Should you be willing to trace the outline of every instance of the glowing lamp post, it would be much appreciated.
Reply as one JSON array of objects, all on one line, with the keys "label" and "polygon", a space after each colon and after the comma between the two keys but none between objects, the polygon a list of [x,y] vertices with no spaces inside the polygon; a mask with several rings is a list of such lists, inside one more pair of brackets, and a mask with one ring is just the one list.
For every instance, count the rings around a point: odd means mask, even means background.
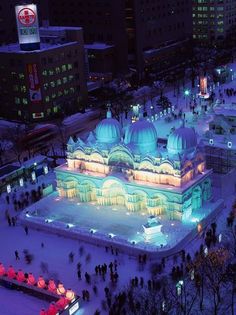
[{"label": "glowing lamp post", "polygon": [[42,288],[41,289],[45,288],[46,284],[44,278],[41,276],[39,276],[37,284],[38,288]]},{"label": "glowing lamp post", "polygon": [[0,276],[4,276],[6,271],[5,272],[5,268],[1,262],[0,265]]},{"label": "glowing lamp post", "polygon": [[66,297],[69,301],[73,300],[75,296],[74,292],[70,289],[69,288],[66,292]]},{"label": "glowing lamp post", "polygon": [[14,268],[11,266],[9,266],[7,273],[8,278],[12,279],[16,277],[16,274]]},{"label": "glowing lamp post", "polygon": [[20,269],[19,270],[16,277],[17,281],[21,282],[25,281],[25,276],[24,272]]},{"label": "glowing lamp post", "polygon": [[37,282],[36,281],[32,273],[29,273],[27,281],[27,284],[32,285],[33,285]]},{"label": "glowing lamp post", "polygon": [[58,284],[57,293],[59,295],[64,295],[66,291],[62,283],[60,283]]},{"label": "glowing lamp post", "polygon": [[177,294],[179,297],[182,293],[182,289],[184,284],[183,280],[181,280],[176,284]]},{"label": "glowing lamp post", "polygon": [[202,228],[201,224],[199,224],[198,223],[197,228],[199,234],[202,230]]},{"label": "glowing lamp post", "polygon": [[186,109],[187,107],[187,101],[190,94],[190,91],[189,90],[185,90],[184,93],[184,95],[186,99]]},{"label": "glowing lamp post", "polygon": [[55,292],[56,292],[57,289],[55,284],[54,280],[50,279],[48,285],[48,291]]}]

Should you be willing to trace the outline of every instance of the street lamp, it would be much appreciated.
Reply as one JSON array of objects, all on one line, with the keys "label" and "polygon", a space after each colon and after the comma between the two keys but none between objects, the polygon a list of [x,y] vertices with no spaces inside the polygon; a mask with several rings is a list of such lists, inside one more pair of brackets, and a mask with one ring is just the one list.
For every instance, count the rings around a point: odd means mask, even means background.
[{"label": "street lamp", "polygon": [[188,97],[190,94],[190,90],[186,89],[184,92],[184,95],[186,99],[186,109],[187,107],[187,101]]},{"label": "street lamp", "polygon": [[190,91],[189,90],[185,90],[184,93],[185,96],[189,96],[190,95]]}]

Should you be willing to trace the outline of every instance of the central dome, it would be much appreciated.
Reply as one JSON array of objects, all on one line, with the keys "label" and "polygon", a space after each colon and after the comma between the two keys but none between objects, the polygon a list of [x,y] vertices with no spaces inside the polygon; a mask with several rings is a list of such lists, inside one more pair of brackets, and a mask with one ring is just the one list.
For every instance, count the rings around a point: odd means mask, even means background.
[{"label": "central dome", "polygon": [[157,148],[157,133],[155,128],[153,124],[152,123],[145,120],[139,120],[131,125],[127,128],[125,136],[125,141],[124,139],[125,144],[129,145],[131,149],[132,150],[137,154],[144,154],[152,152],[155,152]]},{"label": "central dome", "polygon": [[111,115],[108,111],[107,116],[107,118],[102,120],[97,126],[95,131],[96,135],[96,138],[98,142],[111,144],[116,143],[117,143],[120,141],[122,133],[122,129],[120,123],[115,119],[111,118]]},{"label": "central dome", "polygon": [[190,152],[194,151],[197,145],[197,137],[194,128],[188,128],[184,126],[181,126],[181,127],[177,129],[172,133],[169,135],[167,145],[167,149],[169,153],[174,154],[190,153]]}]

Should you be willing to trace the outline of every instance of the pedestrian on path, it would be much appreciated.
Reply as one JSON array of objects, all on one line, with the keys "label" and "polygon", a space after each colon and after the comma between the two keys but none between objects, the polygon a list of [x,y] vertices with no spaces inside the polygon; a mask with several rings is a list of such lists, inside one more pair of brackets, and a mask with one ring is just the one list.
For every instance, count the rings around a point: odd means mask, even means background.
[{"label": "pedestrian on path", "polygon": [[15,256],[16,260],[20,260],[19,254],[17,250],[15,250]]},{"label": "pedestrian on path", "polygon": [[26,234],[27,236],[28,234],[28,227],[26,225],[24,229]]}]

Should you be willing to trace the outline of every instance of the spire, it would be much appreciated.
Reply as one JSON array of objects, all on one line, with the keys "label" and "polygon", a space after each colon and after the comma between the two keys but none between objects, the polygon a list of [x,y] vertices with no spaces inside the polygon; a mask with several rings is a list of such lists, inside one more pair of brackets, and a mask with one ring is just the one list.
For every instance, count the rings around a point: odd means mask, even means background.
[{"label": "spire", "polygon": [[112,118],[111,108],[111,104],[109,102],[107,105],[107,109],[106,118]]},{"label": "spire", "polygon": [[106,114],[106,118],[112,118],[112,114],[110,109],[109,107]]}]

